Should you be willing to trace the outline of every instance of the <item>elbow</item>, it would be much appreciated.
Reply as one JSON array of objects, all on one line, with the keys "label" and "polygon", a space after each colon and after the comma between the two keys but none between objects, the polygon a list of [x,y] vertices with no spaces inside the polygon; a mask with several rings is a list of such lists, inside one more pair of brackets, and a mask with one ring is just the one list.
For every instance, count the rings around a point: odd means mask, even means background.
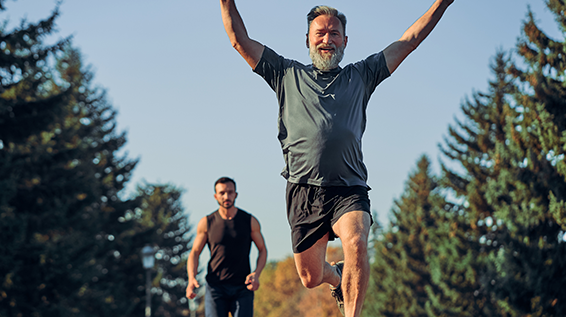
[{"label": "elbow", "polygon": [[244,50],[242,44],[239,40],[235,39],[231,39],[231,45],[235,50],[241,54],[245,53],[244,52]]},{"label": "elbow", "polygon": [[408,55],[417,49],[420,43],[420,42],[418,39],[414,38],[409,40],[403,41],[404,46],[403,44],[404,50],[406,55]]},{"label": "elbow", "polygon": [[261,250],[258,250],[258,261],[266,261],[267,259],[268,253],[266,248],[265,248]]},{"label": "elbow", "polygon": [[398,47],[400,51],[407,55],[416,50],[422,41],[421,39],[420,39],[416,36],[403,36],[402,38],[398,40]]},{"label": "elbow", "polygon": [[230,38],[231,45],[234,49],[238,50],[238,47],[240,47],[240,45],[236,38]]},{"label": "elbow", "polygon": [[200,253],[201,251],[197,249],[194,248],[193,247],[189,253],[188,260],[192,260],[197,259],[200,257]]}]

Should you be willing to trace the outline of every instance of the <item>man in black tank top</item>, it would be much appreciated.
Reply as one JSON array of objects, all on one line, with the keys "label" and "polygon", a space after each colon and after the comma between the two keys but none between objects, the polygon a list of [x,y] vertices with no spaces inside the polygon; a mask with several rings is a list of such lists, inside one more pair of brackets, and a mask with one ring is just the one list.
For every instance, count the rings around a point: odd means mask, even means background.
[{"label": "man in black tank top", "polygon": [[[266,263],[267,251],[258,221],[255,217],[241,209],[235,207],[235,200],[237,196],[235,181],[226,177],[222,177],[215,182],[215,192],[214,196],[220,206],[218,210],[202,218],[197,225],[197,233],[187,262],[188,280],[186,295],[190,300],[196,297],[195,288],[201,287],[196,279],[198,271],[199,257],[205,245],[209,245],[210,253],[206,278],[205,317],[228,317],[229,312],[235,317],[252,317],[254,293],[259,287],[259,277]],[[252,240],[258,249],[258,257],[255,271],[251,272],[249,260],[249,256]]]}]

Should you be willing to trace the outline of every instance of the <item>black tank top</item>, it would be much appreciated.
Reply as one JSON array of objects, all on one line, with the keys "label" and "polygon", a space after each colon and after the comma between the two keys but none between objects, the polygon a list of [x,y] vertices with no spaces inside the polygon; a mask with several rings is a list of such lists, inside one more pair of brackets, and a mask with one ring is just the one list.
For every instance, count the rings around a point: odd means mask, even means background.
[{"label": "black tank top", "polygon": [[251,215],[243,210],[239,209],[236,215],[233,219],[228,220],[221,217],[218,210],[212,213],[207,216],[207,225],[208,235],[207,244],[210,250],[210,259],[206,279],[209,284],[213,284],[224,283],[234,285],[244,284],[246,276],[251,273],[249,257],[251,246]]}]

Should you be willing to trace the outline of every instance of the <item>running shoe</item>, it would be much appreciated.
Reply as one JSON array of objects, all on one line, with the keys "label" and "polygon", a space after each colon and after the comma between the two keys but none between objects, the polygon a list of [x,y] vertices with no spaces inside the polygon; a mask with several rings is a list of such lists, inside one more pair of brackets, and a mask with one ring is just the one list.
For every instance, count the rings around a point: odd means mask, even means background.
[{"label": "running shoe", "polygon": [[[344,300],[340,281],[340,284],[336,287],[330,286],[331,294],[335,299],[339,309],[342,315],[344,316]],[[332,265],[336,267],[337,271],[340,276],[341,279],[342,277],[342,273],[344,262],[340,261]]]}]

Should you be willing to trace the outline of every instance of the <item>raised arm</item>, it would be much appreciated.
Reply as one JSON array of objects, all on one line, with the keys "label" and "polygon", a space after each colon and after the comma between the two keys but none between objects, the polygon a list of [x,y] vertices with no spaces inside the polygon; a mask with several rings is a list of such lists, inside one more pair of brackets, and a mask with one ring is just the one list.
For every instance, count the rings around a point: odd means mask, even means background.
[{"label": "raised arm", "polygon": [[203,217],[199,222],[197,226],[197,232],[191,251],[190,251],[187,263],[188,281],[188,285],[186,291],[186,298],[192,299],[196,297],[194,289],[200,287],[199,283],[196,279],[198,272],[199,257],[207,241],[207,218]]},{"label": "raised arm", "polygon": [[242,19],[236,7],[234,0],[220,0],[221,10],[223,23],[227,34],[233,47],[237,50],[250,66],[254,69],[262,56],[264,47],[261,43],[249,38],[248,34]]},{"label": "raised arm", "polygon": [[450,4],[454,3],[454,0],[436,0],[435,2],[424,15],[419,18],[412,26],[407,29],[401,38],[387,47],[384,51],[384,54],[390,73],[393,73],[405,58],[420,45],[420,44],[432,31]]},{"label": "raised arm", "polygon": [[248,275],[246,279],[247,289],[254,291],[259,288],[259,280],[261,273],[265,266],[267,258],[267,249],[265,244],[264,239],[261,233],[260,225],[257,219],[252,216],[252,229],[251,236],[252,240],[255,244],[258,250],[258,257],[255,271]]}]

